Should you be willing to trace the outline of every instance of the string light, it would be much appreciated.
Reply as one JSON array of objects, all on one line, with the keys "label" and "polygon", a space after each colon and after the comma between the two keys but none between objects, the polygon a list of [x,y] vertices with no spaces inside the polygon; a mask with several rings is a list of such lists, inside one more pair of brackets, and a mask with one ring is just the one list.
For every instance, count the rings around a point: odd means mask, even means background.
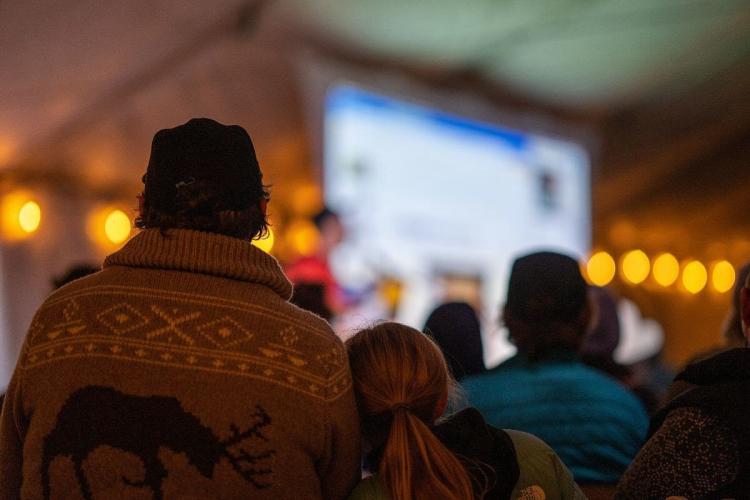
[{"label": "string light", "polygon": [[638,284],[642,282],[648,277],[650,270],[650,262],[648,256],[641,250],[633,250],[623,255],[621,262],[621,270],[624,278],[631,283]]},{"label": "string light", "polygon": [[286,228],[286,240],[287,244],[296,254],[304,256],[313,254],[317,248],[319,238],[319,234],[315,225],[307,219],[297,219]]},{"label": "string light", "polygon": [[41,208],[38,203],[32,200],[29,200],[23,204],[18,213],[18,222],[21,229],[22,230],[27,233],[33,233],[39,228],[41,221]]},{"label": "string light", "polygon": [[96,207],[89,214],[87,222],[87,232],[91,240],[104,251],[113,251],[130,237],[133,225],[131,220],[126,211],[116,206],[109,205]]},{"label": "string light", "polygon": [[712,266],[711,277],[713,288],[720,293],[725,293],[733,288],[736,278],[735,270],[731,263],[725,260],[716,262]]},{"label": "string light", "polygon": [[6,195],[2,199],[0,210],[2,217],[2,233],[5,238],[9,240],[20,240],[28,237],[38,230],[41,224],[42,216],[42,210],[40,204],[28,193],[24,191],[16,191]]},{"label": "string light", "polygon": [[675,283],[679,276],[679,262],[671,253],[663,253],[654,260],[652,274],[656,282],[663,287],[668,287]]},{"label": "string light", "polygon": [[614,277],[616,269],[615,262],[611,255],[604,251],[600,251],[593,254],[589,259],[586,266],[586,274],[590,283],[600,287],[605,286],[611,282]]},{"label": "string light", "polygon": [[682,275],[682,283],[687,291],[692,294],[697,294],[706,286],[708,275],[705,267],[700,261],[695,260],[690,262],[684,267]]},{"label": "string light", "polygon": [[108,213],[105,218],[104,225],[104,232],[107,239],[113,244],[119,244],[125,241],[129,237],[132,228],[132,224],[129,217],[122,210],[116,209]]}]

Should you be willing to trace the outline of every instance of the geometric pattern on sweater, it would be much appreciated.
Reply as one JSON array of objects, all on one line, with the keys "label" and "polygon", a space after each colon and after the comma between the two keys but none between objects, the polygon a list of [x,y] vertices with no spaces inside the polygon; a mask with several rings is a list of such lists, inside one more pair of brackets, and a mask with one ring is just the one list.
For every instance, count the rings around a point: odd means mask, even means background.
[{"label": "geometric pattern on sweater", "polygon": [[[310,324],[259,305],[214,296],[169,292],[145,288],[107,285],[92,287],[51,297],[39,311],[30,328],[22,369],[28,370],[62,360],[87,357],[103,357],[125,361],[259,379],[326,401],[335,400],[350,388],[351,382],[347,374],[344,349],[338,344],[321,353],[319,348],[309,350],[306,336],[319,336],[329,339],[329,333]],[[265,324],[274,326],[257,333],[249,323],[253,317],[261,317]],[[98,311],[94,304],[101,303],[103,296],[108,305]]]}]

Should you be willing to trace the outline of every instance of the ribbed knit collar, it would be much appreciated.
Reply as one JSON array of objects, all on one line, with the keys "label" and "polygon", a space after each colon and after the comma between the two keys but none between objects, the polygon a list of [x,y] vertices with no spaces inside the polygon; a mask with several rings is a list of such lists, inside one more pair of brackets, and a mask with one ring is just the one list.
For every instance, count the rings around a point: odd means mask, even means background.
[{"label": "ribbed knit collar", "polygon": [[120,250],[108,256],[104,262],[104,267],[115,265],[191,272],[211,275],[265,285],[287,300],[292,296],[292,285],[283,273],[276,259],[244,240],[216,234],[182,229],[170,229],[164,236],[159,229],[148,229],[141,232],[133,238]]}]

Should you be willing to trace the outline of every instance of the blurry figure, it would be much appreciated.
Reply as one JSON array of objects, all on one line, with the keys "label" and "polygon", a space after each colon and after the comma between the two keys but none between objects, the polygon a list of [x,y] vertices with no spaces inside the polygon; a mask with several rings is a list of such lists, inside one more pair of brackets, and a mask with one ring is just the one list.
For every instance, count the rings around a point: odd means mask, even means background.
[{"label": "blurry figure", "polygon": [[518,350],[517,355],[482,375],[469,377],[462,382],[471,404],[481,411],[491,425],[518,429],[537,435],[551,446],[573,473],[578,483],[596,483],[615,484],[640,447],[648,429],[648,418],[640,402],[622,385],[580,361],[579,351],[588,330],[591,312],[586,285],[577,262],[568,256],[550,252],[542,252],[523,256],[515,261],[511,270],[503,319]]},{"label": "blurry figure", "polygon": [[375,475],[359,483],[349,500],[398,499],[428,500],[439,499],[463,500],[519,498],[584,499],[570,473],[551,449],[539,439],[523,432],[497,429],[487,425],[477,409],[468,408],[443,420],[437,420],[446,408],[453,382],[439,348],[423,333],[399,323],[382,323],[357,333],[346,342],[367,454],[364,467]]},{"label": "blurry figure", "polygon": [[629,366],[616,362],[614,355],[620,341],[620,322],[617,303],[614,296],[607,289],[593,286],[588,288],[594,307],[593,322],[590,330],[584,341],[580,351],[582,360],[586,365],[599,370],[611,376],[630,389],[639,399],[649,415],[653,414],[659,407],[665,394],[665,387],[657,382],[663,378],[658,377],[655,371],[661,369],[659,354],[655,354],[656,360],[649,359],[638,362],[635,366],[635,370]]},{"label": "blurry figure", "polygon": [[478,374],[485,371],[481,333],[480,322],[475,310],[469,304],[462,302],[454,302],[441,305],[430,314],[422,330],[433,339],[440,348],[448,364],[449,369],[454,378],[459,381],[467,376]]},{"label": "blurry figure", "polygon": [[618,486],[617,499],[663,498],[669,495],[680,495],[689,498],[747,498],[750,491],[750,426],[747,419],[750,414],[750,350],[746,341],[750,336],[750,276],[741,285],[739,311],[746,343],[744,347],[731,349],[691,364],[676,377],[676,383],[680,383],[682,392],[668,403],[652,420],[649,439],[626,472]]},{"label": "blurry figure", "polygon": [[593,306],[592,317],[592,325],[581,346],[580,353],[582,362],[589,366],[605,373],[632,389],[632,375],[628,367],[620,364],[614,359],[614,352],[620,340],[620,323],[615,299],[607,289],[591,286],[588,291]]},{"label": "blurry figure", "polygon": [[540,203],[543,208],[549,211],[553,211],[559,208],[559,190],[558,181],[553,172],[542,170],[538,175],[538,182],[540,199]]},{"label": "blurry figure", "polygon": [[726,319],[724,323],[723,332],[724,345],[726,349],[730,349],[740,347],[745,347],[746,341],[743,331],[741,311],[741,293],[745,283],[750,273],[750,262],[742,266],[737,275],[733,291],[731,307]]},{"label": "blurry figure", "polygon": [[582,356],[593,358],[602,358],[613,359],[614,353],[620,340],[620,324],[616,300],[608,290],[604,288],[591,286],[588,293],[593,300],[595,310],[591,328],[586,336],[580,349]]},{"label": "blurry figure", "polygon": [[[743,331],[741,308],[741,293],[750,274],[750,263],[746,263],[738,272],[733,290],[731,305],[724,322],[722,332],[723,345],[708,350],[700,353],[691,358],[685,365],[686,368],[693,364],[712,357],[725,351],[740,347],[745,347],[746,342]],[[666,400],[670,401],[691,386],[683,380],[675,379],[669,387]]]},{"label": "blurry figure", "polygon": [[325,296],[325,287],[323,284],[309,283],[302,283],[294,287],[294,291],[291,300],[292,303],[303,309],[316,314],[327,321],[331,321],[332,314],[326,303]]},{"label": "blurry figure", "polygon": [[331,271],[329,260],[332,251],[340,244],[344,237],[344,229],[339,216],[327,207],[314,216],[313,220],[319,233],[318,245],[316,251],[313,255],[303,256],[286,266],[285,271],[288,278],[296,285],[309,283],[322,284],[325,289],[325,295],[326,307],[334,314],[341,313],[346,304],[344,294],[338,282]]},{"label": "blurry figure", "polygon": [[73,281],[95,273],[101,270],[101,267],[98,267],[91,264],[83,263],[81,264],[77,264],[70,267],[61,275],[53,279],[52,282],[54,289],[58,289],[67,284]]},{"label": "blurry figure", "polygon": [[136,226],[143,230],[105,260],[101,271],[74,281],[53,293],[36,313],[8,389],[0,423],[0,498],[177,498],[344,499],[358,482],[361,473],[359,423],[344,346],[324,320],[289,303],[293,288],[274,258],[251,243],[268,232],[267,207],[269,196],[251,139],[243,128],[202,118],[154,134]]}]

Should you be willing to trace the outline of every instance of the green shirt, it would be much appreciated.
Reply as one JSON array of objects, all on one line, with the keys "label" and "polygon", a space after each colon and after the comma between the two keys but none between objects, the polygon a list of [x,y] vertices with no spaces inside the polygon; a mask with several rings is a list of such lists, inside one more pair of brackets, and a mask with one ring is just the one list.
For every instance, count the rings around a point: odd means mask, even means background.
[{"label": "green shirt", "polygon": [[[572,475],[552,449],[541,440],[530,434],[512,430],[503,430],[510,436],[516,452],[520,473],[511,497],[514,500],[586,500],[585,496],[580,490],[574,481]],[[361,481],[349,496],[349,500],[388,500],[390,499],[375,475]]]}]

